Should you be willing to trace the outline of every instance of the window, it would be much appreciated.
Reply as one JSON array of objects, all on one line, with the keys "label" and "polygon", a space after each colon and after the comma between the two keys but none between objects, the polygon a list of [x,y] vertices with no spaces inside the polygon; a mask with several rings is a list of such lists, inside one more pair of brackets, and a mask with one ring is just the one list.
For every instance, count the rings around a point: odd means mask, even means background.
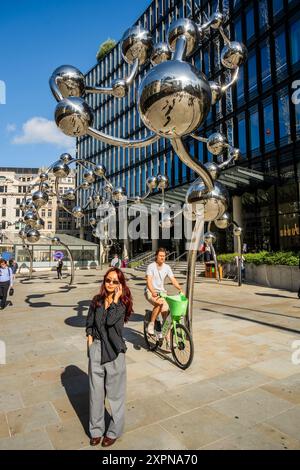
[{"label": "window", "polygon": [[236,83],[237,96],[237,100],[240,101],[240,100],[244,100],[244,66],[242,65],[239,70],[239,77]]},{"label": "window", "polygon": [[275,49],[276,67],[277,75],[279,76],[286,70],[287,66],[286,62],[287,60],[286,53],[286,49],[285,32],[283,31],[275,36]]},{"label": "window", "polygon": [[273,16],[277,15],[283,8],[283,0],[273,0]]},{"label": "window", "polygon": [[274,142],[274,119],[273,106],[272,101],[268,100],[263,103],[264,109],[264,136],[265,146]]},{"label": "window", "polygon": [[48,230],[51,230],[52,228],[52,222],[48,222],[47,226]]},{"label": "window", "polygon": [[267,0],[260,0],[259,3],[259,27],[262,28],[268,26],[268,11]]},{"label": "window", "polygon": [[245,114],[243,113],[238,116],[238,145],[240,150],[242,154],[246,154],[247,147],[246,144],[246,127]]},{"label": "window", "polygon": [[[2,205],[6,205],[7,201],[6,197],[5,199],[4,197],[2,200]],[[20,204],[20,202],[18,203],[17,201],[17,204]]]},{"label": "window", "polygon": [[290,135],[290,117],[289,102],[288,91],[287,89],[283,89],[278,93],[277,98],[278,111],[279,125],[279,135],[280,139],[282,139]]},{"label": "window", "polygon": [[2,217],[5,217],[6,215],[6,209],[4,208],[2,208]]},{"label": "window", "polygon": [[48,217],[52,217],[52,211],[50,208],[48,211]]},{"label": "window", "polygon": [[270,49],[269,42],[265,42],[261,48],[260,50],[261,54],[261,72],[262,76],[261,78],[263,87],[267,85],[271,80],[271,66]]},{"label": "window", "polygon": [[252,8],[248,10],[246,14],[246,34],[247,40],[248,40],[253,37],[255,32],[254,25],[254,15],[253,8]]},{"label": "window", "polygon": [[259,126],[259,116],[258,112],[257,107],[253,107],[255,108],[250,109],[250,146],[251,150],[255,150],[259,148],[260,147]]},{"label": "window", "polygon": [[300,59],[300,19],[298,19],[298,20],[292,23],[291,23],[289,31],[290,36],[291,52],[291,60],[292,64],[296,64]]},{"label": "window", "polygon": [[20,217],[20,209],[16,209],[16,217]]},{"label": "window", "polygon": [[45,209],[42,209],[41,214],[42,217],[45,217]]},{"label": "window", "polygon": [[[18,206],[21,202],[21,199],[19,198],[16,199],[16,203]],[[6,201],[5,199],[5,203],[6,205]],[[4,202],[3,203],[4,205]]]},{"label": "window", "polygon": [[235,34],[235,40],[241,42],[242,42],[242,31],[241,18],[239,18],[236,22],[234,26]]},{"label": "window", "polygon": [[256,55],[252,53],[248,60],[248,78],[249,94],[254,93],[257,88],[257,74],[256,59]]}]

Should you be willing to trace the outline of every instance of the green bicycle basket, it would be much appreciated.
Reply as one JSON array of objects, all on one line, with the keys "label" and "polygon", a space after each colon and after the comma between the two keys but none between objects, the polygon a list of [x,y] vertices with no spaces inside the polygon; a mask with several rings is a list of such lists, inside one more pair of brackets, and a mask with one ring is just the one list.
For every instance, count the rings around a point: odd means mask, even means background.
[{"label": "green bicycle basket", "polygon": [[173,320],[178,320],[186,314],[187,311],[188,301],[187,297],[181,293],[177,295],[169,296],[162,292],[161,291],[160,296],[165,299],[169,306],[171,315]]}]

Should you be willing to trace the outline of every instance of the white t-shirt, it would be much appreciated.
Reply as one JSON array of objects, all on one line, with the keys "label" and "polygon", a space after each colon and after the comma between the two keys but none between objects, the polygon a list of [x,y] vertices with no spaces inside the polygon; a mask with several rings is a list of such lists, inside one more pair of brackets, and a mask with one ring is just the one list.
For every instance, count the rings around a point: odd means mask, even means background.
[{"label": "white t-shirt", "polygon": [[175,276],[174,275],[169,265],[168,265],[164,263],[160,268],[155,261],[154,263],[149,264],[147,268],[146,275],[148,276],[152,276],[152,284],[155,291],[160,292],[166,292],[166,289],[164,287],[164,281],[167,276],[170,278]]}]

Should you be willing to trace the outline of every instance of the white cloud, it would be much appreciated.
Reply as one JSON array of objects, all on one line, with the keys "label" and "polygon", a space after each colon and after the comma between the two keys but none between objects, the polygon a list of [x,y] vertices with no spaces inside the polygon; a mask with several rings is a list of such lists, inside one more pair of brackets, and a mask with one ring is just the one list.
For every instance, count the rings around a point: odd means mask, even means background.
[{"label": "white cloud", "polygon": [[10,132],[14,132],[16,129],[16,125],[13,123],[9,123],[8,125],[7,123],[6,130],[6,131],[10,133]]},{"label": "white cloud", "polygon": [[33,117],[24,123],[22,127],[22,134],[18,136],[15,136],[12,142],[15,144],[41,144],[46,143],[55,145],[59,147],[75,148],[75,139],[67,136],[62,133],[56,126],[55,122],[42,117]]}]

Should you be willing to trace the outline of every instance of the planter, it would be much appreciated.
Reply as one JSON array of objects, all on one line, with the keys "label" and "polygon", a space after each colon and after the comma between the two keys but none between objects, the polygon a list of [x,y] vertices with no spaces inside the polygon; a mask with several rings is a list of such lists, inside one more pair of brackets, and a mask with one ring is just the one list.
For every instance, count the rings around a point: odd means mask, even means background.
[{"label": "planter", "polygon": [[249,282],[253,281],[254,282],[261,285],[276,288],[293,291],[294,292],[298,291],[300,284],[300,269],[296,266],[274,265],[255,265],[251,263],[247,264],[246,262],[245,266],[246,270],[246,281]]}]

